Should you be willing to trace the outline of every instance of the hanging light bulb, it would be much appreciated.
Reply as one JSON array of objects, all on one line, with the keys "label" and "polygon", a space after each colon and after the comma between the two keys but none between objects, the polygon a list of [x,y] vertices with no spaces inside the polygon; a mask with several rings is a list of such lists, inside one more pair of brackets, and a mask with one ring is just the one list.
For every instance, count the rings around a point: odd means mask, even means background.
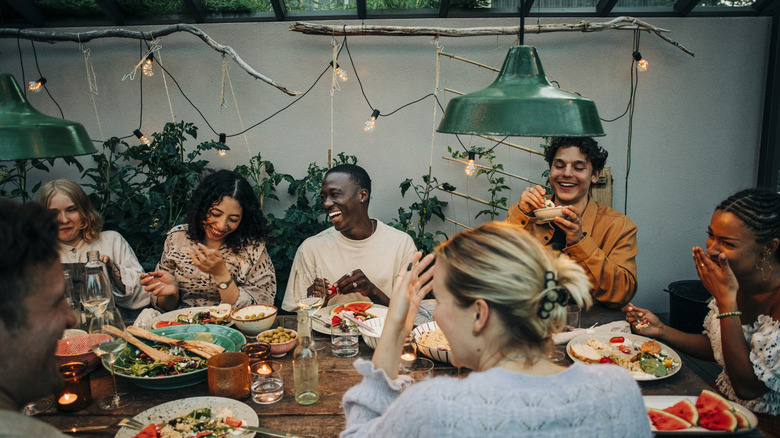
[{"label": "hanging light bulb", "polygon": [[373,132],[375,128],[375,122],[380,113],[379,109],[374,109],[370,118],[365,122],[364,131],[367,132]]},{"label": "hanging light bulb", "polygon": [[637,68],[641,71],[647,71],[649,64],[647,60],[643,59],[641,53],[638,51],[634,51],[632,55],[635,60],[637,64]]},{"label": "hanging light bulb", "polygon": [[138,139],[146,145],[149,146],[150,142],[148,138],[147,139],[139,129],[134,129],[133,133]]},{"label": "hanging light bulb", "polygon": [[475,159],[475,152],[471,150],[468,154],[468,163],[466,166],[465,171],[466,175],[470,176],[473,175],[474,171],[476,170]]},{"label": "hanging light bulb", "polygon": [[36,81],[30,81],[28,84],[28,91],[34,92],[35,93],[39,93],[43,86],[47,81],[45,78],[41,77]]},{"label": "hanging light bulb", "polygon": [[[348,76],[346,70],[340,67],[341,66],[337,63],[335,67],[335,73],[338,78],[341,82],[345,82],[348,80]],[[329,65],[333,66],[333,61],[331,61]]]},{"label": "hanging light bulb", "polygon": [[148,77],[152,77],[154,73],[152,68],[153,62],[153,54],[150,54],[144,61],[142,65],[142,70],[144,75]]},{"label": "hanging light bulb", "polygon": [[[220,133],[219,136],[219,143],[225,145],[226,141],[226,134],[224,133]],[[226,154],[226,150],[219,150],[218,155],[221,156],[225,156]]]}]

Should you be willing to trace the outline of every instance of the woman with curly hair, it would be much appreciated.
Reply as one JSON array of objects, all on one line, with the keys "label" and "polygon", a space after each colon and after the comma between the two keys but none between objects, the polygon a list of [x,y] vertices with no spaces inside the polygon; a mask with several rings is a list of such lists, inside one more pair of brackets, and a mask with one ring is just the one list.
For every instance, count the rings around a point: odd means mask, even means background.
[{"label": "woman with curly hair", "polygon": [[716,361],[723,369],[716,382],[717,389],[729,399],[742,405],[754,412],[759,418],[758,429],[768,436],[780,436],[780,324],[780,194],[766,190],[748,189],[737,193],[722,202],[714,211],[707,232],[706,248],[693,247],[692,256],[698,274],[704,286],[714,298],[709,304],[709,312],[703,321],[703,333],[685,333],[665,325],[650,311],[630,304],[623,309],[635,332],[662,340],[680,351],[703,360]]},{"label": "woman with curly hair", "polygon": [[276,283],[274,267],[266,249],[267,224],[258,201],[248,182],[240,175],[231,171],[221,170],[205,178],[195,190],[187,208],[186,223],[172,228],[168,233],[161,258],[156,271],[143,276],[141,283],[154,296],[152,304],[162,310],[169,311],[181,307],[211,306],[226,303],[236,308],[251,304],[273,304],[276,291]]},{"label": "woman with curly hair", "polygon": [[150,295],[143,291],[139,283],[143,269],[129,243],[117,231],[102,231],[103,220],[100,214],[92,205],[87,195],[79,184],[69,179],[59,179],[47,182],[38,193],[37,202],[55,214],[58,227],[59,254],[61,263],[87,263],[87,252],[94,250],[99,251],[101,260],[106,264],[113,288],[115,304],[120,307],[123,314],[130,315],[136,312],[130,312],[150,305]]}]

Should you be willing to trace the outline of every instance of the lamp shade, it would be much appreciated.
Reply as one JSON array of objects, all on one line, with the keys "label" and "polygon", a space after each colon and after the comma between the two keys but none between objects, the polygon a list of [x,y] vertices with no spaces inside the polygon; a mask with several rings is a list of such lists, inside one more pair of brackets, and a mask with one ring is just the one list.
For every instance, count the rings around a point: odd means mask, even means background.
[{"label": "lamp shade", "polygon": [[49,158],[97,153],[97,151],[82,124],[45,115],[34,109],[26,100],[14,78],[8,74],[0,73],[0,161],[37,158]]},{"label": "lamp shade", "polygon": [[592,100],[553,87],[546,78],[535,48],[528,46],[515,46],[510,49],[499,74],[495,81],[485,89],[453,98],[449,102],[437,131],[446,133],[517,136],[549,137],[553,136],[566,137],[605,136],[595,104]]}]

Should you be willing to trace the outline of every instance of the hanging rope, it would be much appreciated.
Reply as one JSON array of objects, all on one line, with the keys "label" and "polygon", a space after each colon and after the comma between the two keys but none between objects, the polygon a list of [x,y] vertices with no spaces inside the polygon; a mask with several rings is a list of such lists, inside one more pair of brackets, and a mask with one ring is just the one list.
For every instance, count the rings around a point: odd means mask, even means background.
[{"label": "hanging rope", "polygon": [[85,72],[88,85],[88,96],[93,106],[99,130],[101,142],[105,142],[105,137],[103,132],[98,110],[97,110],[95,98],[98,94],[98,88],[93,65],[91,59],[91,50],[79,42],[79,47],[83,54],[85,65]]}]

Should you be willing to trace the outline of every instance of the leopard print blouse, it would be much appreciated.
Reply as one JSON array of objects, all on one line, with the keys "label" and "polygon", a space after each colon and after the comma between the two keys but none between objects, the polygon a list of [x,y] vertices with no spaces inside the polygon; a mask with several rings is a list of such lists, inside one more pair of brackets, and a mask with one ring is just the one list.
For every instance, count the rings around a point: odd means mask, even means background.
[{"label": "leopard print blouse", "polygon": [[[174,227],[168,232],[160,262],[156,269],[169,272],[175,276],[179,285],[180,301],[179,308],[219,305],[221,300],[217,284],[210,275],[199,270],[193,263],[189,256],[189,248],[196,244],[187,235],[187,224]],[[273,304],[276,291],[276,283],[274,267],[263,242],[253,246],[245,247],[236,252],[224,246],[220,250],[226,265],[241,293],[233,307],[236,308],[251,304]]]}]

